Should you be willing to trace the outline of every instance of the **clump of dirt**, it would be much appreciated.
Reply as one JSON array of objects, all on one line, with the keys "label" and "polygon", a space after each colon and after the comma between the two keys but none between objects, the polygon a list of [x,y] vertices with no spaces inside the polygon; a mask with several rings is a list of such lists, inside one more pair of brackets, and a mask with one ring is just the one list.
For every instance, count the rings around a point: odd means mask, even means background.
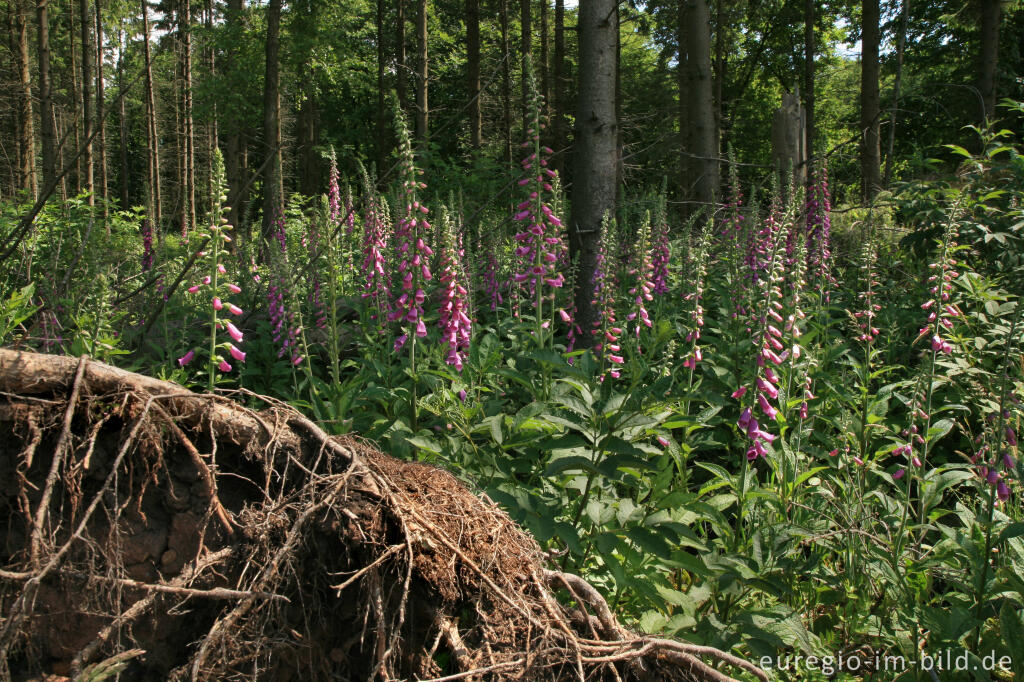
[{"label": "clump of dirt", "polygon": [[547,569],[539,546],[490,501],[477,497],[446,471],[399,461],[354,438],[331,438],[298,413],[279,404],[257,413],[226,397],[194,394],[182,388],[89,360],[0,350],[0,480],[7,482],[0,492],[0,679],[98,679],[118,673],[121,680],[289,680],[454,679],[729,680],[721,666],[766,680],[763,671],[722,651],[637,635],[623,629],[597,591],[577,576]]}]

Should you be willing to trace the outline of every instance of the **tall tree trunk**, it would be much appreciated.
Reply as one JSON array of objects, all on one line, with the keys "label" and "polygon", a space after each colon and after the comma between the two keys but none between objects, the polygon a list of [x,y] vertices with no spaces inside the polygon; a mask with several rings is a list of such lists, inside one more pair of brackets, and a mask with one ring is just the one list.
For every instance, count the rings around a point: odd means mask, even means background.
[{"label": "tall tree trunk", "polygon": [[862,195],[865,200],[871,200],[880,188],[880,158],[879,122],[880,114],[879,85],[879,0],[862,0],[862,18],[863,24],[862,41],[861,88],[860,102],[861,106],[860,126],[861,134],[861,167]]},{"label": "tall tree trunk", "polygon": [[[119,155],[120,165],[119,176],[120,204],[123,209],[128,209],[130,200],[131,180],[128,164],[128,126],[126,118],[126,97],[122,96],[119,100]],[[124,81],[124,57],[127,40],[124,28],[119,28],[118,37],[117,83],[119,91],[123,91],[125,86]]]},{"label": "tall tree trunk", "polygon": [[282,173],[281,162],[281,136],[279,82],[279,49],[281,0],[270,0],[267,11],[267,28],[265,48],[265,65],[263,134],[265,153],[270,160],[264,172],[264,186],[262,232],[263,240],[269,243],[274,232],[276,213],[282,209],[282,198],[279,193]]},{"label": "tall tree trunk", "polygon": [[482,112],[480,98],[480,15],[479,0],[466,0],[465,5],[467,36],[467,92],[469,101],[470,144],[475,151],[482,146]]},{"label": "tall tree trunk", "polygon": [[564,0],[556,0],[554,18],[554,58],[553,71],[554,75],[553,102],[553,114],[552,129],[555,153],[553,161],[556,169],[565,181],[564,174],[567,143],[565,125],[565,113],[567,101],[565,78],[565,61]]},{"label": "tall tree trunk", "polygon": [[502,105],[504,146],[503,155],[507,172],[512,173],[511,110],[511,54],[508,13],[508,0],[500,0],[499,11],[499,19],[501,35],[502,57]]},{"label": "tall tree trunk", "polygon": [[94,49],[90,28],[90,16],[88,0],[79,0],[80,31],[82,52],[81,53],[81,91],[82,113],[82,133],[85,144],[85,151],[83,155],[84,188],[89,194],[88,203],[91,207],[95,204],[94,197],[93,150],[91,138],[94,123],[92,113],[92,56]]},{"label": "tall tree trunk", "polygon": [[549,74],[549,22],[548,18],[549,10],[549,0],[539,0],[540,6],[540,68],[541,72],[540,83],[540,90],[544,103],[546,114],[549,108],[550,81]]},{"label": "tall tree trunk", "polygon": [[615,54],[614,58],[615,78],[614,100],[615,104],[615,120],[621,123],[616,128],[615,157],[616,177],[615,181],[616,193],[615,206],[622,206],[624,182],[623,151],[622,107],[621,58],[621,16],[620,12],[615,12],[613,19],[615,24]]},{"label": "tall tree trunk", "polygon": [[904,56],[910,8],[910,0],[902,0],[900,13],[897,43],[897,61],[893,95],[893,101],[890,114],[887,149],[883,185],[888,188],[891,181],[894,157],[895,133],[902,82]]},{"label": "tall tree trunk", "polygon": [[[229,219],[239,229],[243,228],[242,220],[245,202],[242,192],[246,184],[245,178],[246,166],[242,160],[246,145],[244,133],[237,117],[229,117],[226,122],[227,127],[224,159],[225,173],[228,189],[227,200]],[[225,21],[228,30],[240,38],[242,29],[242,13],[244,9],[243,0],[228,0]],[[228,49],[221,69],[226,73],[235,73],[238,69],[236,49]]]},{"label": "tall tree trunk", "polygon": [[400,108],[405,115],[409,112],[407,89],[407,63],[405,31],[406,27],[405,12],[406,0],[397,0],[396,13],[396,32],[395,36],[396,44],[396,92]]},{"label": "tall tree trunk", "polygon": [[150,215],[158,234],[162,224],[162,205],[160,171],[159,136],[158,135],[153,74],[148,15],[148,0],[142,0],[143,42],[147,132],[147,176],[149,184],[148,195]]},{"label": "tall tree trunk", "polygon": [[617,0],[589,0],[580,4],[578,19],[579,53],[579,91],[576,115],[574,162],[575,169],[572,190],[572,215],[570,223],[570,245],[578,263],[577,288],[575,294],[578,324],[584,335],[583,343],[589,343],[594,317],[592,281],[600,239],[603,216],[615,216],[616,178],[615,150],[618,124],[615,118],[615,50],[617,25]]},{"label": "tall tree trunk", "polygon": [[[215,100],[212,106],[212,115],[206,124],[206,202],[208,210],[212,211],[214,202],[219,202],[219,196],[214,197],[214,169],[215,151],[219,146],[219,127],[218,106]],[[205,55],[208,75],[212,79],[216,77],[217,67],[214,46],[207,41],[205,48]],[[214,15],[213,0],[205,0],[204,9],[204,24],[207,36],[212,35]]]},{"label": "tall tree trunk", "polygon": [[980,66],[978,85],[984,104],[984,115],[986,119],[994,119],[996,99],[996,86],[998,62],[999,27],[1001,16],[1001,0],[980,0],[981,8],[981,20],[979,66]]},{"label": "tall tree trunk", "polygon": [[690,111],[689,100],[691,95],[690,69],[688,65],[688,12],[686,0],[681,0],[678,5],[677,28],[677,60],[676,71],[679,100],[678,119],[680,156],[679,180],[680,198],[688,202],[692,194],[693,160],[692,156],[690,122]]},{"label": "tall tree trunk", "polygon": [[529,112],[530,106],[530,95],[528,85],[532,59],[531,0],[520,0],[520,23],[521,27],[520,38],[521,66],[521,86],[522,90],[521,109],[523,136],[525,140],[526,136],[526,130],[530,127],[529,122],[532,118]]},{"label": "tall tree trunk", "polygon": [[[81,99],[80,94],[78,57],[75,47],[75,35],[76,31],[75,14],[75,0],[68,0],[69,39],[68,46],[69,65],[71,76],[71,89],[68,95],[71,105],[71,120],[73,141],[75,151],[81,147],[81,119],[79,109]],[[81,194],[84,184],[84,174],[82,170],[83,155],[79,155],[75,160],[75,194]],[[63,167],[63,147],[61,153]]]},{"label": "tall tree trunk", "polygon": [[713,110],[714,122],[714,132],[713,137],[715,144],[715,156],[721,158],[722,152],[723,107],[724,85],[726,77],[727,61],[725,45],[726,23],[726,15],[724,9],[725,0],[717,0],[716,5],[715,36],[714,75],[713,81],[714,93],[714,106]]},{"label": "tall tree trunk", "polygon": [[[814,157],[815,141],[815,56],[816,49],[814,28],[816,17],[816,0],[805,0],[804,11],[804,103],[806,134],[806,158],[809,162]],[[809,183],[813,180],[812,175],[809,171],[806,176]]]},{"label": "tall tree trunk", "polygon": [[315,151],[317,143],[317,120],[318,116],[317,107],[315,81],[315,72],[312,66],[312,59],[307,59],[305,68],[306,72],[302,80],[303,100],[299,114],[299,175],[300,193],[307,196],[315,195],[319,189],[318,166]]},{"label": "tall tree trunk", "polygon": [[105,117],[104,112],[105,107],[104,82],[103,72],[104,68],[103,29],[102,23],[101,0],[95,0],[94,4],[96,67],[96,119],[99,130],[98,139],[99,145],[97,162],[99,173],[99,189],[102,200],[102,216],[104,220],[104,226],[109,229],[106,222],[108,217],[108,203],[109,199],[106,154],[107,154]]},{"label": "tall tree trunk", "polygon": [[195,184],[195,137],[193,115],[192,76],[191,11],[190,0],[181,0],[178,20],[182,54],[181,70],[182,82],[182,115],[183,123],[184,179],[183,196],[184,204],[182,213],[183,223],[182,228],[183,234],[189,234],[196,227]]},{"label": "tall tree trunk", "polygon": [[28,0],[17,0],[15,11],[14,24],[17,41],[17,51],[16,56],[20,93],[17,99],[19,127],[19,185],[33,200],[37,193],[37,181],[35,169],[35,142],[28,33]]},{"label": "tall tree trunk", "polygon": [[689,107],[688,117],[691,140],[690,148],[694,158],[691,163],[693,191],[693,199],[709,208],[718,192],[719,177],[715,131],[710,61],[710,20],[707,0],[686,0],[687,34],[687,68],[689,72],[689,89],[687,96]]},{"label": "tall tree trunk", "polygon": [[417,0],[417,19],[416,23],[418,56],[417,65],[416,100],[416,137],[420,142],[425,142],[429,133],[428,125],[429,121],[428,92],[429,71],[428,54],[427,13],[427,0]]},{"label": "tall tree trunk", "polygon": [[377,77],[376,146],[376,173],[378,178],[384,173],[389,147],[389,129],[387,124],[386,87],[385,83],[386,67],[385,23],[386,0],[376,0],[376,17]]},{"label": "tall tree trunk", "polygon": [[57,174],[56,159],[56,124],[53,104],[50,59],[48,0],[39,0],[37,4],[37,58],[39,77],[40,119],[42,155],[42,171],[43,187],[47,186]]}]

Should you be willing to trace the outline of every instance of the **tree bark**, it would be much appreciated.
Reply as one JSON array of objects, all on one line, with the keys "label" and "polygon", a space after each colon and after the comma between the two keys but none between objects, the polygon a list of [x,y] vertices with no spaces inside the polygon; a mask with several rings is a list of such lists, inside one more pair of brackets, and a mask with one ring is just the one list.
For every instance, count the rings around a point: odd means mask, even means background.
[{"label": "tree bark", "polygon": [[417,19],[416,23],[418,56],[417,65],[416,100],[416,138],[421,142],[425,142],[429,134],[428,79],[429,75],[427,19],[427,0],[417,0]]},{"label": "tree bark", "polygon": [[686,0],[681,0],[678,5],[677,28],[677,62],[676,69],[679,107],[678,112],[679,144],[679,182],[680,196],[683,201],[689,201],[692,194],[693,161],[692,156],[690,125],[690,112],[689,99],[691,95],[690,69],[688,65],[688,12]]},{"label": "tree bark", "polygon": [[274,231],[277,211],[282,210],[282,199],[280,195],[281,171],[281,140],[279,78],[279,49],[281,0],[270,0],[267,11],[267,28],[265,50],[264,107],[263,124],[263,134],[265,155],[273,156],[264,173],[264,183],[262,234],[264,241],[270,242]]},{"label": "tree bark", "polygon": [[600,240],[602,219],[605,215],[614,216],[616,191],[616,152],[617,129],[615,95],[615,66],[616,33],[618,25],[616,0],[590,0],[580,4],[578,18],[579,52],[579,90],[576,118],[570,245],[578,263],[577,286],[575,296],[578,324],[584,336],[583,343],[589,343],[594,319],[592,282]]},{"label": "tree bark", "polygon": [[[815,40],[816,0],[805,0],[804,11],[804,107],[806,134],[806,157],[809,163],[814,157],[815,143],[815,57],[816,47]],[[813,176],[808,171],[807,176],[808,182],[813,182]]]},{"label": "tree bark", "polygon": [[400,108],[406,116],[409,110],[407,91],[407,64],[405,30],[406,26],[405,13],[406,0],[397,0],[396,11],[396,92]]},{"label": "tree bark", "polygon": [[861,106],[860,127],[862,137],[861,142],[861,166],[862,196],[866,201],[872,199],[880,188],[880,158],[879,122],[880,114],[879,83],[879,0],[862,0],[862,14],[863,28],[862,35],[861,92],[860,102]]},{"label": "tree bark", "polygon": [[192,76],[191,11],[190,0],[181,0],[180,11],[178,19],[182,54],[182,102],[184,169],[184,204],[182,214],[183,223],[182,228],[183,234],[188,234],[195,229],[196,223],[195,188],[195,137],[193,115]]},{"label": "tree bark", "polygon": [[39,76],[40,121],[42,156],[42,171],[43,187],[48,186],[57,173],[56,162],[56,124],[52,98],[52,87],[50,61],[50,54],[48,0],[39,0],[37,4],[37,59]]},{"label": "tree bark", "polygon": [[510,174],[512,170],[511,113],[511,54],[508,13],[508,0],[500,0],[499,11],[499,19],[501,35],[502,55],[502,106],[504,147],[503,152],[505,166]]},{"label": "tree bark", "polygon": [[28,35],[28,0],[17,0],[14,19],[17,52],[16,56],[20,95],[17,99],[19,130],[19,186],[34,200],[38,192],[35,165],[35,145],[34,122],[32,103],[32,88],[30,70],[30,59]]},{"label": "tree bark", "polygon": [[530,113],[530,95],[528,85],[530,76],[532,57],[531,0],[520,0],[520,26],[521,80],[522,97],[521,102],[521,110],[523,138],[527,137],[526,132],[529,128],[532,117]]},{"label": "tree bark", "polygon": [[[118,97],[119,117],[119,159],[120,163],[119,178],[120,203],[123,210],[129,207],[131,187],[131,179],[128,163],[128,126],[126,116],[126,96]],[[124,57],[127,43],[125,30],[119,27],[118,36],[117,84],[119,92],[124,90]]]},{"label": "tree bark", "polygon": [[319,188],[318,165],[315,152],[317,141],[318,114],[317,107],[315,81],[315,73],[312,66],[312,59],[308,59],[304,68],[305,72],[302,80],[303,100],[299,114],[299,171],[300,191],[303,195],[312,196],[316,194]]},{"label": "tree bark", "polygon": [[984,104],[984,118],[993,119],[995,114],[996,94],[996,86],[998,62],[999,27],[1001,16],[1001,0],[981,0],[981,22],[979,63],[980,61],[979,88]]},{"label": "tree bark", "polygon": [[[245,205],[244,189],[247,185],[245,177],[246,169],[243,159],[246,145],[244,132],[238,118],[231,117],[227,119],[224,164],[228,189],[227,200],[229,219],[237,228],[242,228],[242,216]],[[244,9],[243,0],[228,0],[225,16],[225,23],[229,31],[237,34],[239,39],[242,29],[242,13]],[[222,72],[234,74],[239,67],[237,61],[237,50],[232,48],[227,51],[222,62]]]},{"label": "tree bark", "polygon": [[552,102],[553,106],[553,116],[552,127],[555,155],[553,161],[556,169],[564,182],[564,176],[567,140],[565,126],[565,112],[567,104],[566,88],[564,83],[565,73],[564,0],[556,0],[554,18],[554,54],[553,75],[554,85]]},{"label": "tree bark", "polygon": [[148,197],[150,216],[159,235],[162,223],[162,202],[161,191],[159,141],[156,114],[154,84],[149,30],[148,11],[148,0],[142,0],[143,44],[145,75],[145,88],[147,131],[147,175],[149,183]]},{"label": "tree bark", "polygon": [[88,204],[93,207],[95,200],[94,196],[93,147],[90,138],[93,130],[92,101],[92,56],[94,49],[90,28],[90,16],[88,0],[79,0],[80,34],[82,51],[81,56],[81,92],[82,114],[82,135],[86,142],[82,165],[84,176],[83,189],[89,193]]},{"label": "tree bark", "polygon": [[692,157],[691,166],[692,199],[709,208],[718,192],[718,178],[717,143],[715,139],[715,131],[710,60],[710,18],[707,0],[686,0],[686,35],[688,80],[689,90],[686,98],[689,105],[688,119],[691,142],[690,146]]},{"label": "tree bark", "polygon": [[888,188],[891,181],[894,158],[895,133],[902,82],[904,56],[910,8],[910,0],[902,0],[900,13],[897,43],[897,60],[893,96],[893,101],[890,113],[888,140],[884,174],[883,185]]},{"label": "tree bark", "polygon": [[96,119],[99,130],[98,139],[98,155],[97,164],[99,172],[99,189],[102,200],[102,215],[105,227],[107,226],[109,194],[108,196],[108,188],[106,129],[104,111],[104,66],[103,31],[101,5],[101,0],[95,0],[94,5],[96,65]]},{"label": "tree bark", "polygon": [[386,161],[390,145],[389,141],[390,137],[387,122],[386,82],[386,61],[387,57],[385,41],[385,26],[386,0],[377,0],[375,18],[377,58],[377,86],[376,135],[377,139],[376,150],[376,173],[378,178],[384,173]]},{"label": "tree bark", "polygon": [[479,0],[466,0],[465,4],[467,35],[467,92],[469,99],[470,144],[473,150],[478,150],[482,145],[482,112],[480,98],[480,13]]},{"label": "tree bark", "polygon": [[726,15],[724,9],[725,0],[716,0],[714,75],[713,79],[714,95],[714,132],[713,137],[715,145],[715,157],[722,158],[723,102],[727,63],[725,44],[726,22]]},{"label": "tree bark", "polygon": [[549,23],[548,16],[550,8],[548,0],[539,0],[540,6],[540,68],[541,72],[540,83],[540,89],[543,100],[546,114],[549,107],[550,81],[549,74]]}]

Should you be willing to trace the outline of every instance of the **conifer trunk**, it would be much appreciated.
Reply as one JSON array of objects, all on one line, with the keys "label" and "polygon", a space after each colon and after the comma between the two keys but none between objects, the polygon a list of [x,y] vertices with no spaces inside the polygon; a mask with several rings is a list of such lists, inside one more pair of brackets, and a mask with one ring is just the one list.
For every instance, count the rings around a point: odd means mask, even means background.
[{"label": "conifer trunk", "polygon": [[564,0],[555,0],[554,27],[553,102],[553,112],[552,130],[554,143],[551,147],[555,148],[554,165],[565,182],[564,174],[566,153],[565,149],[567,144],[565,125],[565,113],[567,101],[565,78],[565,71]]},{"label": "conifer trunk", "polygon": [[[805,0],[804,13],[804,105],[806,133],[806,158],[809,162],[814,156],[816,131],[815,130],[815,55],[816,49],[814,28],[816,13],[816,0]],[[807,176],[808,182],[812,182],[812,174],[808,171]]]},{"label": "conifer trunk", "polygon": [[37,60],[39,77],[40,122],[42,155],[42,171],[43,187],[48,186],[57,174],[56,161],[56,124],[52,98],[52,80],[50,56],[48,0],[37,0]]},{"label": "conifer trunk", "polygon": [[158,233],[162,224],[162,205],[160,171],[159,139],[158,134],[149,28],[148,11],[148,0],[141,0],[143,28],[143,45],[145,76],[145,88],[147,135],[147,175],[149,186],[147,199],[149,203],[150,216]]},{"label": "conifer trunk", "polygon": [[20,93],[18,98],[19,146],[19,186],[34,200],[38,192],[35,168],[35,145],[34,122],[32,103],[32,88],[30,70],[30,59],[28,35],[28,0],[17,0],[14,25],[17,41],[16,58]]},{"label": "conifer trunk", "polygon": [[895,133],[902,82],[903,70],[903,64],[910,7],[910,0],[902,0],[900,13],[897,43],[897,60],[893,94],[893,101],[890,113],[888,140],[883,183],[883,187],[889,187],[891,180],[894,157]]},{"label": "conifer trunk", "polygon": [[376,137],[376,172],[378,177],[384,172],[389,146],[389,138],[387,122],[385,76],[386,72],[385,19],[386,5],[384,0],[377,0],[375,19],[377,58],[377,70]]},{"label": "conifer trunk", "polygon": [[396,31],[395,35],[396,45],[396,92],[400,108],[406,115],[409,111],[407,89],[407,60],[405,31],[406,27],[405,12],[406,0],[397,0],[396,11]]},{"label": "conifer trunk", "polygon": [[107,226],[109,196],[108,191],[107,146],[106,142],[104,78],[103,74],[104,70],[103,29],[102,23],[101,0],[95,0],[94,5],[96,76],[96,119],[99,130],[98,137],[99,146],[98,151],[97,165],[99,172],[99,190],[102,200],[102,215],[105,227]]},{"label": "conifer trunk", "polygon": [[480,31],[479,0],[466,0],[465,5],[467,33],[467,91],[469,102],[470,145],[475,150],[480,148],[482,144],[482,112],[480,98]]},{"label": "conifer trunk", "polygon": [[427,0],[417,0],[417,19],[416,23],[418,56],[417,65],[416,100],[416,137],[420,142],[425,142],[429,134],[429,117],[428,94],[429,75],[427,19]]},{"label": "conifer trunk", "polygon": [[264,172],[264,186],[262,232],[263,240],[269,243],[275,228],[276,213],[283,208],[280,187],[282,171],[281,164],[281,137],[279,83],[279,49],[281,0],[270,0],[267,12],[267,29],[265,49],[265,65],[263,134],[265,153],[271,159]]},{"label": "conifer trunk", "polygon": [[521,86],[522,90],[521,109],[523,135],[525,139],[531,117],[529,113],[529,101],[528,82],[532,59],[531,0],[520,0],[520,22],[521,26],[520,41],[521,63]]},{"label": "conifer trunk", "polygon": [[191,12],[190,0],[181,0],[179,19],[179,33],[181,41],[182,59],[182,97],[183,147],[184,154],[183,165],[184,177],[183,198],[184,204],[182,214],[183,223],[182,230],[184,234],[189,234],[196,228],[195,188],[195,137],[193,115],[192,75]]},{"label": "conifer trunk", "polygon": [[688,113],[692,159],[691,167],[692,198],[701,206],[710,208],[718,191],[718,167],[714,117],[710,60],[710,18],[707,0],[686,0],[687,36],[687,67],[689,72]]},{"label": "conifer trunk", "polygon": [[[131,184],[131,178],[128,165],[128,124],[126,118],[126,97],[122,96],[119,100],[119,158],[120,164],[119,177],[120,203],[122,208],[128,208],[130,200]],[[124,58],[127,40],[124,28],[119,28],[118,37],[117,83],[119,91],[123,91],[125,86],[124,79]]]},{"label": "conifer trunk", "polygon": [[81,82],[80,86],[82,111],[82,137],[85,143],[85,150],[82,156],[82,168],[84,176],[83,189],[89,193],[88,203],[91,207],[95,204],[94,194],[93,148],[91,138],[93,128],[92,89],[92,56],[94,48],[91,35],[90,24],[90,16],[88,0],[79,0],[80,37],[81,49]]},{"label": "conifer trunk", "polygon": [[984,104],[984,117],[991,120],[995,115],[996,94],[996,86],[998,63],[999,26],[1001,17],[1001,0],[981,0],[980,52],[979,57],[979,88]]},{"label": "conifer trunk", "polygon": [[500,0],[499,11],[499,19],[501,35],[502,57],[502,114],[504,145],[503,153],[506,169],[511,173],[512,166],[511,117],[511,54],[508,13],[508,0]]}]

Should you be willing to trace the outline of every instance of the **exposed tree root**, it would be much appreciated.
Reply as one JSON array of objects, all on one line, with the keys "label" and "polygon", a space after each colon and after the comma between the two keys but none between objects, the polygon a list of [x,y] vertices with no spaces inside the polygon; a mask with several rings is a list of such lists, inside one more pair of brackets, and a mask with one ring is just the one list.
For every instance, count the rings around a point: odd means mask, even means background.
[{"label": "exposed tree root", "polygon": [[77,675],[99,662],[121,670],[119,679],[490,680],[731,680],[730,675],[768,680],[763,670],[717,649],[633,634],[621,625],[600,593],[578,576],[547,569],[541,548],[493,504],[474,495],[442,469],[397,461],[353,438],[333,439],[299,414],[280,405],[258,413],[222,397],[194,394],[177,386],[89,360],[0,350],[0,479],[8,483],[0,493],[0,518],[0,679]]}]

